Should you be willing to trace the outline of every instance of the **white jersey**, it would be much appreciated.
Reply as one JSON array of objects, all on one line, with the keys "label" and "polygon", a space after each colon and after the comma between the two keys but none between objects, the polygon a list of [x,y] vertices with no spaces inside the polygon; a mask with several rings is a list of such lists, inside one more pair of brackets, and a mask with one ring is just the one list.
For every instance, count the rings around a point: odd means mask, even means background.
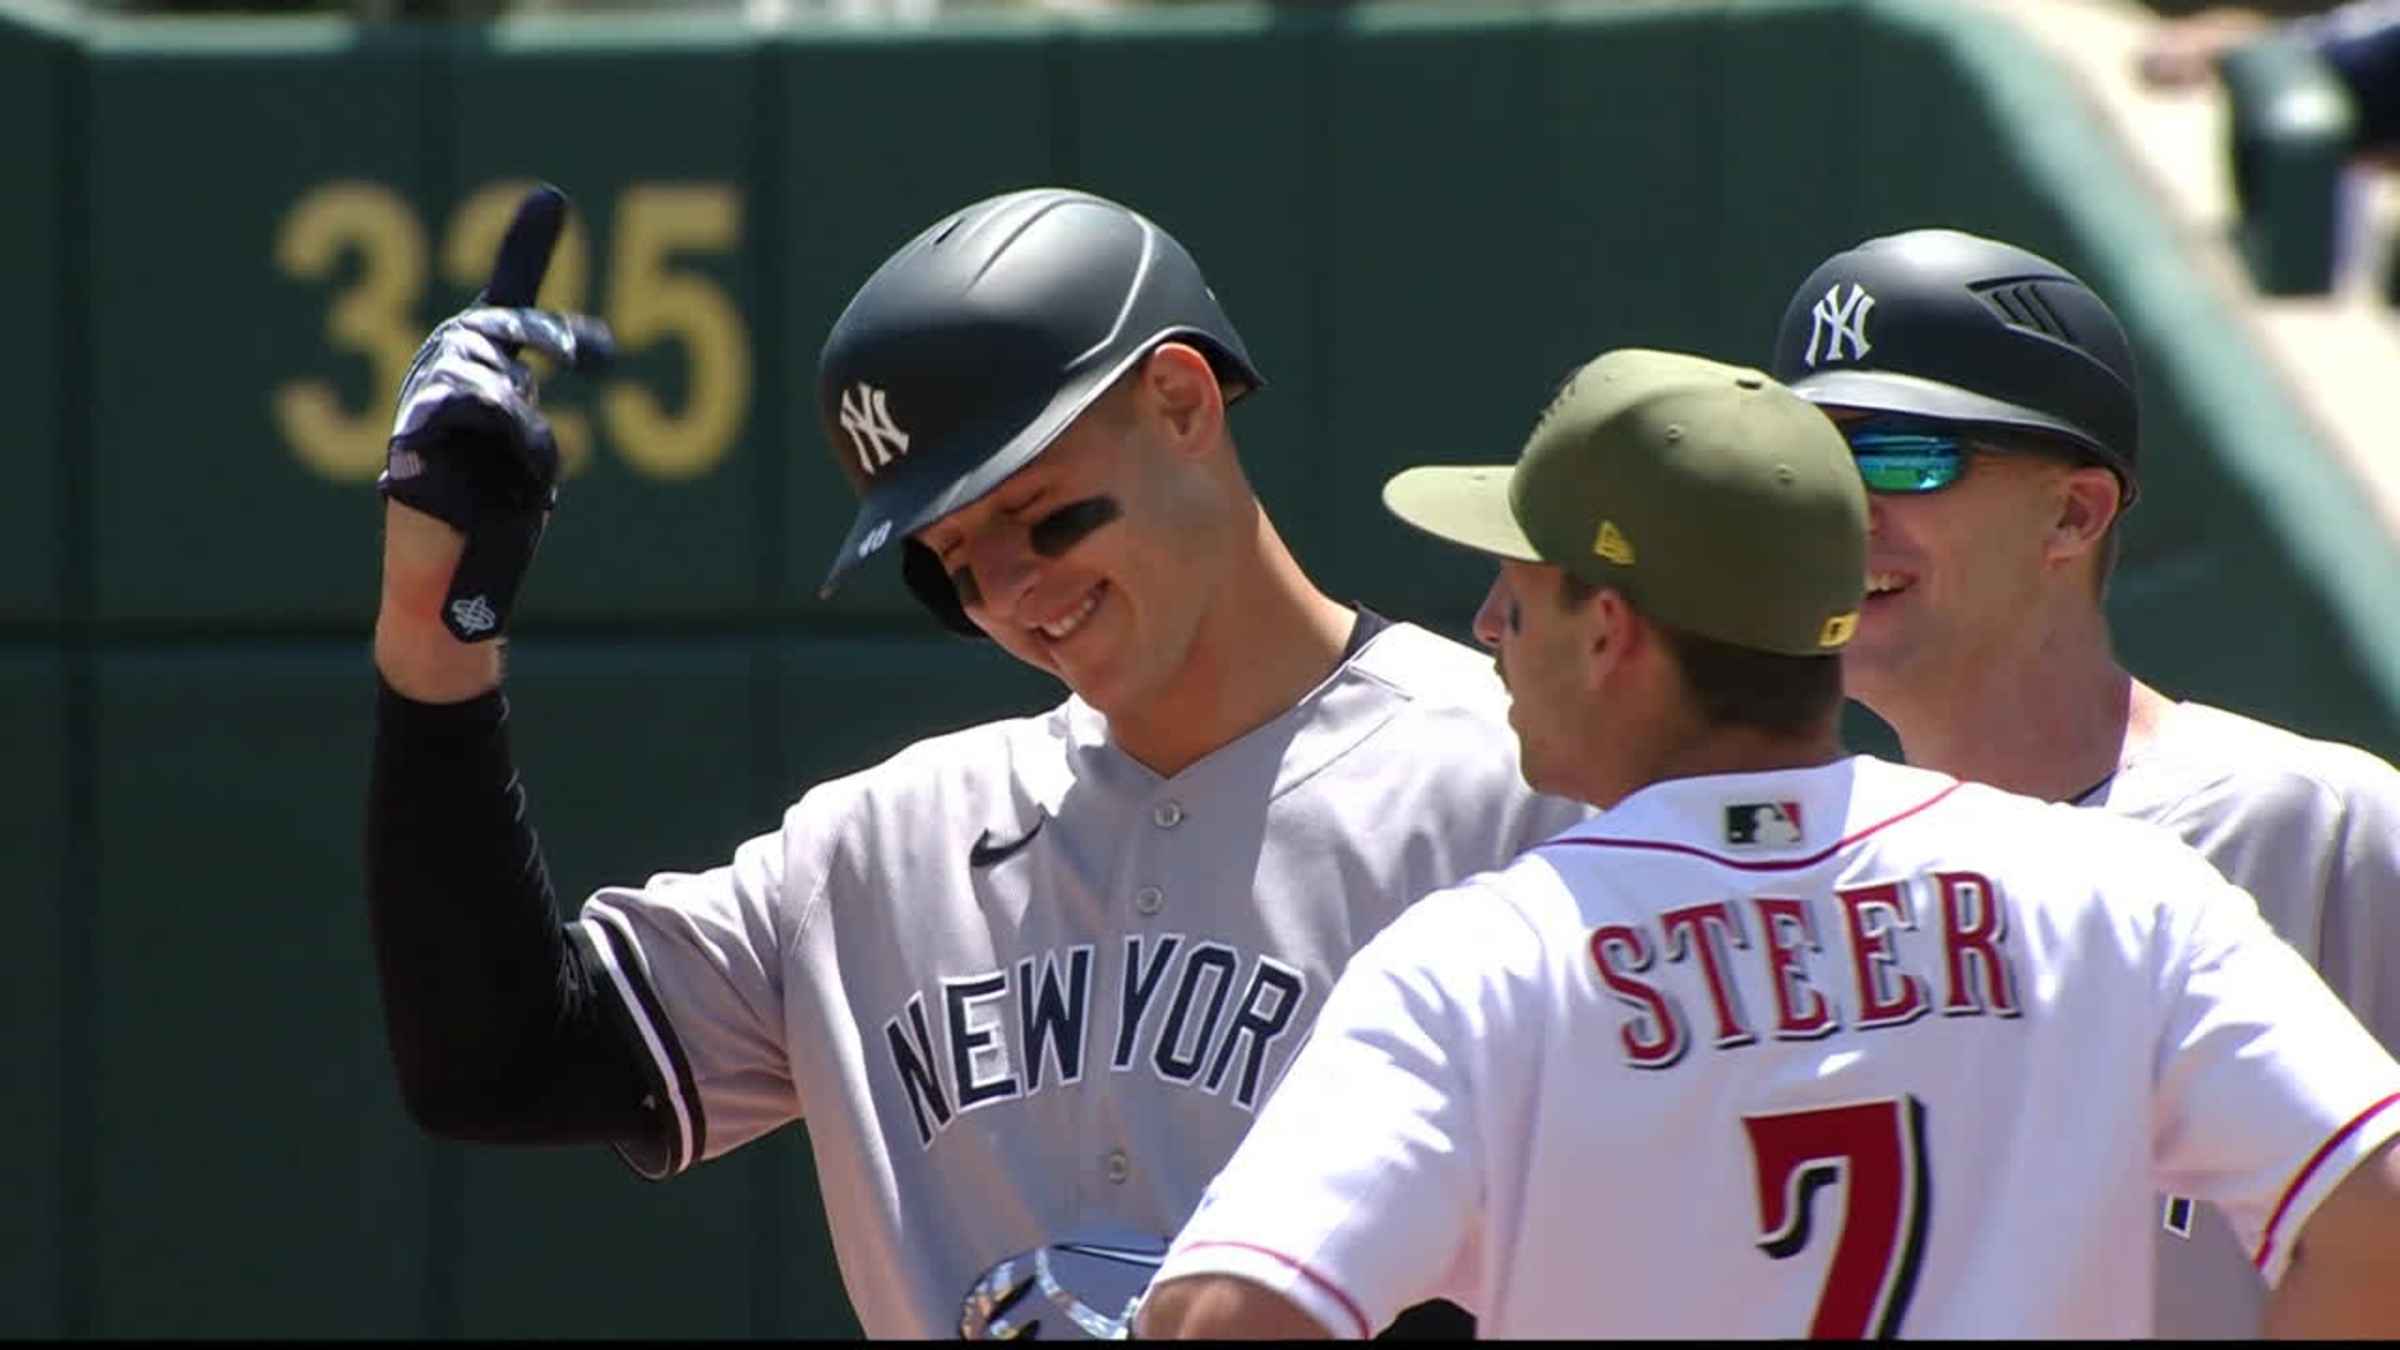
[{"label": "white jersey", "polygon": [[[2202,704],[2176,705],[2149,746],[2084,803],[2162,825],[2182,837],[2255,898],[2269,925],[2305,956],[2387,1049],[2400,1050],[2400,770],[2361,749],[2309,738]],[[2186,1197],[2162,1197],[2158,1226],[2158,1332],[2165,1338],[2255,1338],[2262,1333],[2265,1292],[2224,1217]]]},{"label": "white jersey", "polygon": [[1512,866],[1420,902],[1353,959],[1274,1099],[1175,1244],[1158,1278],[1228,1272],[1277,1288],[1338,1334],[1364,1335],[1423,1297],[1447,1296],[1477,1315],[1487,1337],[2134,1336],[2148,1332],[2154,1186],[2222,1205],[2270,1282],[2282,1278],[2294,1234],[2350,1166],[2400,1128],[2400,1070],[2234,888],[2196,854],[2155,828],[1859,756],[1818,769],[1689,778],[1654,784]]},{"label": "white jersey", "polygon": [[1417,627],[1386,626],[1293,708],[1166,780],[1122,753],[1093,708],[1074,698],[1043,716],[987,724],[922,741],[872,769],[817,786],[724,868],[594,893],[570,930],[614,977],[683,1133],[662,1175],[727,1152],[804,1114],[843,1279],[865,1332],[874,1337],[956,1337],[962,1296],[995,1261],[1065,1238],[1102,1233],[1173,1234],[1246,1130],[1349,955],[1416,897],[1504,861],[1591,813],[1523,785],[1491,658]]}]

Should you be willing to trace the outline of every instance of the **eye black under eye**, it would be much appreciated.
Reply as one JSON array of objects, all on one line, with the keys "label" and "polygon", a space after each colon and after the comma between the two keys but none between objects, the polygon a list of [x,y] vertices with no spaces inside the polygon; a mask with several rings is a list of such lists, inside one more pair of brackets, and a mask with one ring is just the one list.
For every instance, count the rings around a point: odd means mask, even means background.
[{"label": "eye black under eye", "polygon": [[1045,515],[1030,528],[1029,537],[1032,548],[1044,557],[1055,558],[1062,555],[1094,531],[1119,518],[1122,513],[1119,505],[1113,497],[1103,495],[1073,502]]}]

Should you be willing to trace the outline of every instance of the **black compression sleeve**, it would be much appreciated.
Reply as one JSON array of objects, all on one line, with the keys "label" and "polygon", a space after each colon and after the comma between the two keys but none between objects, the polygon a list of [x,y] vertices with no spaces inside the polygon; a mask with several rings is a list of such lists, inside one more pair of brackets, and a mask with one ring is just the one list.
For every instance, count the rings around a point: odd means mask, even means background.
[{"label": "black compression sleeve", "polygon": [[655,1097],[616,998],[560,926],[547,873],[508,748],[506,703],[498,690],[461,704],[431,705],[408,700],[380,681],[365,827],[366,888],[390,1048],[410,1114],[427,1130],[449,1138],[516,1143],[613,1142],[630,1156],[655,1156],[664,1145]]}]

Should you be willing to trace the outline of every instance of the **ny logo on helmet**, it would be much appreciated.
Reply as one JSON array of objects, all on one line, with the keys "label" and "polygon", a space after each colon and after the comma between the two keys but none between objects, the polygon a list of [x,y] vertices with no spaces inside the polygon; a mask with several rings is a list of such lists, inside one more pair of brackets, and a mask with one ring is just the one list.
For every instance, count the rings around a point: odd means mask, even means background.
[{"label": "ny logo on helmet", "polygon": [[1866,334],[1866,318],[1876,301],[1861,285],[1852,282],[1847,299],[1843,298],[1841,283],[1835,283],[1813,308],[1810,341],[1803,360],[1812,369],[1818,364],[1820,342],[1824,345],[1823,361],[1843,360],[1842,349],[1845,342],[1849,343],[1851,360],[1861,359],[1872,349]]},{"label": "ny logo on helmet", "polygon": [[910,437],[893,422],[886,400],[886,393],[862,382],[851,386],[841,393],[837,420],[853,442],[862,470],[871,476],[894,459],[908,452]]}]

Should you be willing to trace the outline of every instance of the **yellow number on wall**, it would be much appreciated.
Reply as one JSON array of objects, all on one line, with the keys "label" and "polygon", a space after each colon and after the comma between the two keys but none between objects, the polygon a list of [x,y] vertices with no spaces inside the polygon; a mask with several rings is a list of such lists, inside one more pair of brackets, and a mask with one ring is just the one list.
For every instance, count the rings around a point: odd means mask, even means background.
[{"label": "yellow number on wall", "polygon": [[633,185],[620,198],[614,224],[608,318],[623,352],[629,355],[665,339],[682,343],[688,364],[687,395],[681,413],[668,412],[651,391],[626,382],[612,383],[602,400],[613,444],[637,470],[661,478],[688,478],[710,471],[724,457],[743,424],[750,396],[751,372],[748,334],[740,312],[713,281],[669,266],[672,254],[679,252],[730,252],[740,243],[740,208],[737,194],[725,184]]},{"label": "yellow number on wall", "polygon": [[[512,181],[486,184],[458,207],[445,237],[442,268],[446,281],[473,293],[487,282],[502,237],[530,182]],[[585,312],[588,303],[590,247],[578,213],[569,212],[536,301],[538,307],[567,312]],[[534,353],[525,358],[535,363],[542,391],[542,405],[560,450],[563,474],[572,478],[590,462],[593,435],[589,416],[557,395],[564,386],[549,379],[546,359]]]},{"label": "yellow number on wall", "polygon": [[404,199],[374,182],[341,181],[327,184],[305,195],[284,219],[275,243],[275,264],[285,276],[312,281],[329,280],[342,256],[356,254],[360,263],[356,281],[336,298],[328,313],[326,331],[333,346],[363,355],[371,372],[371,388],[362,410],[345,410],[331,382],[321,378],[292,379],[278,387],[272,397],[273,416],[286,442],[303,461],[324,476],[343,482],[373,478],[382,468],[393,403],[423,334],[413,312],[426,284],[427,248],[423,230]]},{"label": "yellow number on wall", "polygon": [[[654,478],[685,479],[711,472],[724,458],[746,422],[752,379],[749,337],[742,313],[716,282],[677,263],[678,255],[731,253],[741,242],[740,196],[728,183],[637,184],[624,189],[614,215],[605,315],[626,355],[668,341],[682,346],[687,375],[682,407],[671,410],[651,391],[623,378],[605,385],[600,399],[609,441],[635,471]],[[331,346],[365,357],[373,382],[363,408],[345,409],[331,381],[320,377],[294,378],[272,392],[273,417],[286,444],[309,469],[336,481],[370,480],[380,471],[398,389],[427,330],[416,316],[429,284],[427,234],[409,204],[389,188],[371,182],[339,180],[303,194],[277,230],[274,261],[283,275],[308,282],[333,282],[345,257],[357,256],[356,279],[336,294],[325,321]],[[470,294],[486,282],[493,257],[527,183],[495,181],[476,190],[452,214],[440,254],[443,278]],[[536,303],[548,309],[589,312],[593,280],[590,237],[576,215],[569,215]],[[596,440],[591,416],[581,408],[545,401],[566,474],[576,474],[591,461]]]}]

